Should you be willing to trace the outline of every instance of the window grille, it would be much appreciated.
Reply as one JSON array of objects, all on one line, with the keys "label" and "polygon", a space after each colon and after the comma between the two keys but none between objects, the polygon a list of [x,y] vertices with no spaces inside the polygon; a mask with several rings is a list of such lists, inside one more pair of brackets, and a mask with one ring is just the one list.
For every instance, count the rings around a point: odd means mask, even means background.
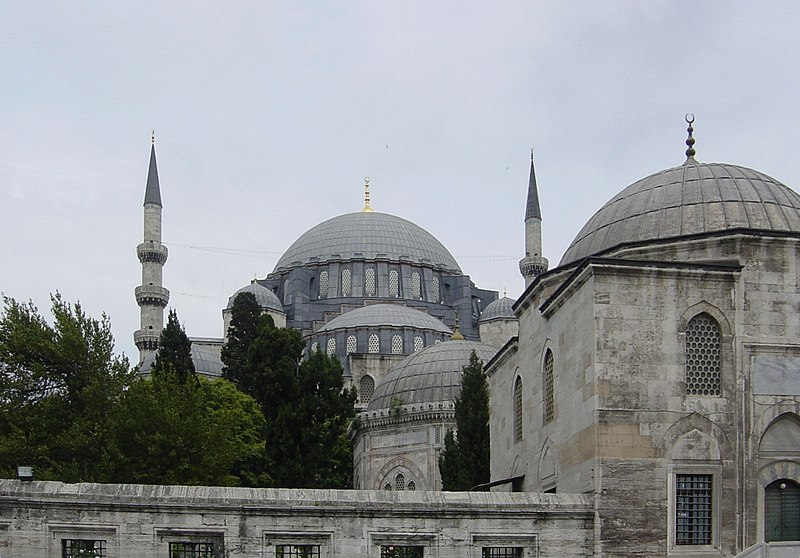
[{"label": "window grille", "polygon": [[423,336],[415,336],[414,339],[414,352],[418,352],[424,348],[424,341],[422,337]]},{"label": "window grille", "polygon": [[395,490],[400,491],[406,490],[405,489],[405,478],[403,474],[402,473],[398,473],[395,477]]},{"label": "window grille", "polygon": [[407,485],[407,490],[411,491],[415,491],[416,489],[415,483],[412,479],[412,481],[409,481]]},{"label": "window grille", "polygon": [[393,269],[389,273],[389,296],[398,297],[399,295],[399,276],[398,271]]},{"label": "window grille", "polygon": [[387,483],[384,486],[384,490],[387,491],[392,491],[392,487],[391,484]]},{"label": "window grille", "polygon": [[795,541],[800,540],[800,485],[788,479],[780,479],[773,482],[765,488],[765,509],[764,513],[765,519],[764,538],[766,542],[781,541]]},{"label": "window grille", "polygon": [[335,338],[329,338],[327,341],[327,355],[330,356],[334,356],[336,352],[336,342]]},{"label": "window grille", "polygon": [[434,276],[432,279],[431,290],[432,302],[439,303],[441,299],[440,290],[440,280],[438,276]]},{"label": "window grille", "polygon": [[104,558],[107,556],[106,549],[106,540],[74,539],[62,539],[62,558]]},{"label": "window grille", "polygon": [[329,284],[328,271],[325,270],[320,272],[319,283],[319,298],[326,298],[328,294],[328,288]]},{"label": "window grille", "polygon": [[408,546],[388,545],[381,547],[381,551],[380,558],[423,558],[424,554],[423,553],[424,547],[418,546]]},{"label": "window grille", "polygon": [[436,444],[440,444],[441,442],[441,428],[437,426],[434,430],[434,443]]},{"label": "window grille", "polygon": [[523,432],[522,423],[522,413],[523,409],[522,392],[522,381],[520,376],[517,376],[514,387],[513,396],[513,413],[514,435],[515,443],[521,441]]},{"label": "window grille", "polygon": [[546,425],[554,419],[555,413],[554,386],[554,372],[553,355],[552,351],[548,349],[545,356],[543,371],[543,388],[544,394],[543,417],[543,421]]},{"label": "window grille", "polygon": [[206,542],[169,542],[169,558],[215,558],[214,547],[214,543]]},{"label": "window grille", "polygon": [[275,558],[320,558],[320,545],[275,545]]},{"label": "window grille", "polygon": [[313,341],[315,342],[312,342],[310,351],[313,353],[318,351],[319,346],[317,341]]},{"label": "window grille", "polygon": [[359,386],[359,396],[361,404],[365,404],[369,403],[373,395],[375,385],[374,380],[370,375],[366,375],[361,378]]},{"label": "window grille", "polygon": [[343,297],[347,297],[351,296],[351,281],[352,273],[350,269],[343,269],[341,276],[341,292]]},{"label": "window grille", "polygon": [[375,296],[376,289],[375,270],[374,268],[365,268],[365,296]]},{"label": "window grille", "polygon": [[701,313],[691,319],[687,325],[686,334],[686,390],[687,395],[720,396],[720,371],[721,367],[720,348],[721,333],[718,323],[709,315],[705,313]]},{"label": "window grille", "polygon": [[413,272],[411,277],[412,298],[417,299],[422,299],[421,288],[421,283],[420,276],[419,272]]},{"label": "window grille", "polygon": [[355,335],[350,335],[347,339],[346,350],[347,354],[353,353],[357,351],[357,340]]},{"label": "window grille", "polygon": [[712,474],[677,474],[676,479],[676,508],[675,529],[677,545],[710,545],[712,541]]},{"label": "window grille", "polygon": [[286,279],[283,284],[283,304],[289,304],[290,299],[289,290],[289,281],[290,280]]},{"label": "window grille", "polygon": [[523,558],[523,547],[484,547],[482,550],[482,558]]},{"label": "window grille", "polygon": [[371,334],[368,339],[368,353],[379,353],[380,349],[380,345],[379,338],[377,334]]},{"label": "window grille", "polygon": [[396,334],[392,336],[391,345],[392,354],[403,354],[403,341],[401,335]]}]

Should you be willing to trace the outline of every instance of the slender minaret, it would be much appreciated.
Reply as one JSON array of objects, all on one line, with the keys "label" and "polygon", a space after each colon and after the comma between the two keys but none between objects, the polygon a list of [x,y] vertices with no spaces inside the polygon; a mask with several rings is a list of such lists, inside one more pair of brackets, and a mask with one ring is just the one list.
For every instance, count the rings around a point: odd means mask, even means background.
[{"label": "slender minaret", "polygon": [[162,286],[162,270],[168,256],[167,248],[161,244],[162,208],[153,133],[151,140],[151,149],[144,201],[144,230],[143,243],[137,246],[137,254],[142,266],[142,285],[135,288],[135,296],[141,311],[140,329],[134,333],[134,341],[140,352],[140,363],[158,348],[161,331],[163,327],[163,311],[169,300],[169,291]]},{"label": "slender minaret", "polygon": [[548,260],[542,256],[541,220],[542,221],[534,167],[533,150],[531,150],[531,162],[525,221],[525,244],[526,256],[519,262],[520,271],[525,280],[526,288],[533,282],[536,277],[548,269]]}]

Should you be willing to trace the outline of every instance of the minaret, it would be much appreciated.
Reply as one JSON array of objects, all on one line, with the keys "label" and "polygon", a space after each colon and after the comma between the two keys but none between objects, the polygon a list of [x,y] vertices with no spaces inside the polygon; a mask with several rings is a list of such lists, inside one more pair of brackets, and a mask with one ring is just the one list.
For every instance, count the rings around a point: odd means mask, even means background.
[{"label": "minaret", "polygon": [[531,162],[525,221],[525,244],[526,256],[519,262],[520,271],[525,280],[526,289],[533,282],[536,277],[548,269],[548,260],[542,256],[541,220],[542,220],[535,174],[533,156],[533,150],[531,150]]},{"label": "minaret", "polygon": [[151,149],[144,201],[144,233],[143,242],[137,246],[137,254],[142,266],[142,285],[135,288],[135,296],[141,311],[140,329],[134,333],[134,341],[140,352],[140,363],[158,348],[163,322],[163,311],[169,300],[169,291],[162,286],[162,270],[168,256],[167,248],[161,244],[162,208],[153,133],[151,140]]}]

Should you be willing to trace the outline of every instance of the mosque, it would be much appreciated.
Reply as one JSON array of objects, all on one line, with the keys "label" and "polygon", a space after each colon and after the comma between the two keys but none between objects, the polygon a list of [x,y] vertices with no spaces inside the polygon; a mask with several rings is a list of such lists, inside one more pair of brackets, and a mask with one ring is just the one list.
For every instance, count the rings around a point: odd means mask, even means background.
[{"label": "mosque", "polygon": [[[359,428],[355,438],[356,490],[342,491],[80,484],[0,480],[0,552],[18,557],[71,556],[64,548],[93,548],[96,556],[266,556],[418,558],[693,557],[782,558],[800,553],[800,195],[765,173],[734,164],[701,162],[689,117],[687,146],[682,163],[638,180],[613,197],[586,223],[553,270],[541,255],[542,218],[532,163],[525,214],[525,253],[520,265],[527,287],[515,302],[474,286],[442,244],[419,227],[397,217],[371,211],[368,195],[362,212],[335,217],[307,231],[287,251],[271,274],[247,286],[271,315],[302,331],[308,346],[341,358],[349,383],[359,390]],[[490,492],[441,492],[435,462],[444,431],[453,427],[452,408],[461,367],[473,349],[484,361],[490,388],[491,477]],[[160,281],[167,252],[160,239],[161,206],[153,148],[145,198],[145,238],[137,249],[144,273],[136,294],[142,313],[141,329],[134,334],[145,364],[155,348],[169,294]],[[210,365],[200,371],[213,376],[214,342],[198,347]]]}]

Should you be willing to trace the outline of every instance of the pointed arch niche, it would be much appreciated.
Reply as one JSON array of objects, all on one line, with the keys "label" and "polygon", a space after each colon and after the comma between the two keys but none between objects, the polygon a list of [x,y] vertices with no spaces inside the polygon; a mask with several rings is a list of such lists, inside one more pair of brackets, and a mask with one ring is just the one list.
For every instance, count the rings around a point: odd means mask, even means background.
[{"label": "pointed arch niche", "polygon": [[759,494],[758,498],[759,528],[761,539],[767,542],[800,540],[800,417],[794,413],[788,412],[779,415],[768,425],[760,439],[758,451],[759,471]]}]

